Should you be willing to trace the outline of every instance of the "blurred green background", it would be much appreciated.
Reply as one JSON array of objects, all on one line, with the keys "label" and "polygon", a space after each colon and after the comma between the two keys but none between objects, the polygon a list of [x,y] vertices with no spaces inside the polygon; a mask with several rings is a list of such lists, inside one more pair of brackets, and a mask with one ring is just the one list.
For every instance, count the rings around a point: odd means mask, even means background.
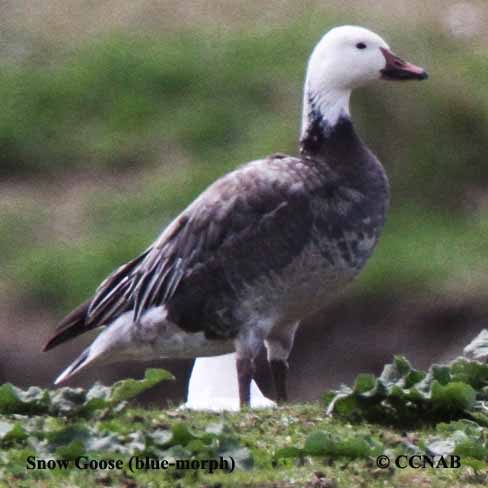
[{"label": "blurred green background", "polygon": [[[488,40],[486,30],[488,7],[485,2],[431,1],[258,2],[188,1],[92,2],[48,0],[41,3],[5,1],[1,4],[4,29],[0,46],[0,321],[3,334],[0,367],[3,378],[23,383],[50,381],[51,370],[62,366],[68,352],[40,356],[38,351],[58,319],[89,295],[108,272],[145,248],[165,225],[214,179],[244,162],[277,151],[296,154],[304,71],[311,49],[325,31],[336,24],[357,23],[380,33],[400,56],[426,68],[431,78],[424,83],[379,83],[353,94],[352,113],[361,136],[385,165],[392,185],[392,203],[387,225],[374,257],[341,303],[348,311],[357,307],[360,318],[368,323],[368,304],[390,316],[388,353],[395,350],[400,332],[412,327],[412,351],[422,340],[422,329],[444,331],[442,320],[427,318],[411,326],[407,319],[419,310],[464,311],[452,339],[460,346],[467,332],[483,326],[488,278],[488,165],[486,161],[488,132]],[[341,320],[340,306],[332,321],[340,328]],[[309,327],[324,328],[322,315]],[[442,344],[436,354],[443,358]]]}]

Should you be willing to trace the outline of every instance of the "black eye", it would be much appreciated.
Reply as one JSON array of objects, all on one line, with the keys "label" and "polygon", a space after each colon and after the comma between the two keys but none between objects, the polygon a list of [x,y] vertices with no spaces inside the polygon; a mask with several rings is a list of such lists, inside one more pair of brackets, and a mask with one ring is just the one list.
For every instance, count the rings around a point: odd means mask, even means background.
[{"label": "black eye", "polygon": [[361,42],[360,42],[356,44],[356,48],[361,49],[366,49],[366,47],[367,47],[365,43]]}]

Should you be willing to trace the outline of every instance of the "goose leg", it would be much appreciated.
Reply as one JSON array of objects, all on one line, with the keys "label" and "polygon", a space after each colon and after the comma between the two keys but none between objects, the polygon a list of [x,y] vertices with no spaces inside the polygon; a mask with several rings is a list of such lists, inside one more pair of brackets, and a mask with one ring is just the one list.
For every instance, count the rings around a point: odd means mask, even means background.
[{"label": "goose leg", "polygon": [[250,394],[251,384],[254,374],[254,363],[252,359],[247,357],[242,357],[244,358],[237,357],[236,362],[237,371],[238,379],[239,393],[240,405],[241,407],[250,405]]},{"label": "goose leg", "polygon": [[295,334],[300,322],[296,322],[283,326],[274,328],[266,339],[265,344],[267,351],[267,356],[271,371],[276,394],[276,400],[279,404],[288,401],[287,385],[288,365],[288,358],[293,346]]},{"label": "goose leg", "polygon": [[287,379],[289,366],[287,361],[277,359],[273,359],[269,361],[276,397],[276,403],[284,403],[288,401],[287,384]]},{"label": "goose leg", "polygon": [[238,379],[240,406],[250,406],[251,386],[255,370],[255,366],[254,362],[263,344],[262,328],[259,324],[255,327],[247,327],[242,331],[234,342],[236,357],[236,366]]}]

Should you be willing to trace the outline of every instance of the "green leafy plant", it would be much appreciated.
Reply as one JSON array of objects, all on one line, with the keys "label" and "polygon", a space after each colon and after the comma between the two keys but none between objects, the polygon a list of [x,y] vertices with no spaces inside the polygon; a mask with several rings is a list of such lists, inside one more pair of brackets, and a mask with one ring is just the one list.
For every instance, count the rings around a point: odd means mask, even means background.
[{"label": "green leafy plant", "polygon": [[293,447],[286,447],[277,451],[275,455],[276,459],[289,457],[320,456],[325,456],[333,458],[337,457],[356,458],[366,458],[372,456],[377,456],[382,453],[384,449],[383,445],[370,436],[350,436],[345,438],[323,431],[313,431],[306,438],[303,448]]},{"label": "green leafy plant", "polygon": [[[357,420],[362,418],[370,421],[400,425],[429,424],[463,418],[476,420],[479,424],[488,425],[488,410],[484,402],[488,401],[488,364],[462,357],[456,359],[446,365],[433,365],[427,372],[414,369],[405,357],[395,356],[393,363],[385,366],[382,373],[379,377],[369,374],[359,374],[353,387],[343,386],[339,390],[327,393],[324,398],[328,414],[333,414]],[[466,349],[476,355],[481,354],[475,346],[486,347],[477,337]]]},{"label": "green leafy plant", "polygon": [[55,390],[51,390],[33,386],[23,390],[7,382],[0,386],[0,414],[12,414],[35,415],[47,414],[55,416],[72,416],[88,414],[104,408],[116,409],[123,406],[123,402],[132,398],[149,388],[164,380],[171,380],[175,378],[167,370],[151,368],[146,370],[143,380],[126,379],[118,381],[111,386],[105,386],[97,382],[88,390],[81,388],[62,387]]},{"label": "green leafy plant", "polygon": [[[243,446],[231,430],[222,423],[208,425],[203,433],[197,434],[184,422],[148,430],[132,429],[128,432],[121,428],[117,421],[107,424],[103,419],[120,415],[128,400],[164,380],[174,379],[172,375],[164,369],[146,369],[144,378],[140,380],[126,379],[107,386],[97,383],[89,389],[64,387],[54,390],[33,387],[23,390],[8,383],[0,386],[0,448],[30,448],[39,457],[54,457],[71,460],[87,453],[107,452],[118,453],[123,456],[141,455],[160,458],[198,459],[233,458],[237,467],[246,469],[252,467],[252,457],[248,448]],[[88,424],[85,420],[88,415],[93,421]]]}]

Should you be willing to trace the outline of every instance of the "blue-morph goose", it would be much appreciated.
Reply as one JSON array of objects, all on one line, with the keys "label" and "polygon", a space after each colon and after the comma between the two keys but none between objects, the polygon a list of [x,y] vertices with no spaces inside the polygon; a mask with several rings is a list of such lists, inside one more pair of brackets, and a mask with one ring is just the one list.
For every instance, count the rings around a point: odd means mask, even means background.
[{"label": "blue-morph goose", "polygon": [[354,26],[340,26],[327,32],[314,49],[309,60],[304,88],[303,115],[299,157],[277,154],[247,163],[214,182],[180,214],[142,254],[116,270],[99,286],[94,295],[65,318],[45,346],[47,350],[93,328],[105,326],[102,332],[56,380],[56,385],[88,366],[130,359],[145,360],[221,355],[235,350],[241,405],[248,404],[255,357],[265,344],[279,402],[287,399],[286,384],[287,362],[299,321],[319,310],[360,271],[371,254],[383,227],[389,199],[388,182],[383,167],[357,135],[350,118],[349,101],[352,90],[375,80],[421,80],[428,77],[425,71],[396,57],[382,38],[367,29]]}]

